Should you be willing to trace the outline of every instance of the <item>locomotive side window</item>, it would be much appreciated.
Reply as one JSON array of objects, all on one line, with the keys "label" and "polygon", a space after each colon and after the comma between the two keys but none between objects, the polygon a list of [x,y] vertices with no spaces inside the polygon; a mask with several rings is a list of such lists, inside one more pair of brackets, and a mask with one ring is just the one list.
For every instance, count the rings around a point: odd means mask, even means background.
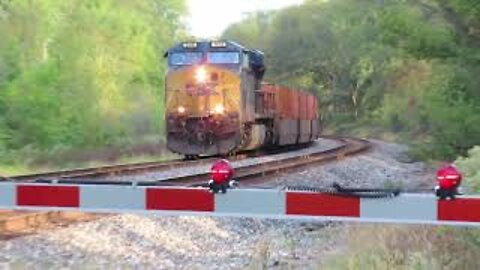
[{"label": "locomotive side window", "polygon": [[240,54],[237,52],[211,52],[207,53],[207,62],[213,64],[239,64],[240,62]]},{"label": "locomotive side window", "polygon": [[200,63],[202,60],[202,53],[200,52],[184,52],[180,53],[173,53],[169,54],[169,59],[170,65],[192,65]]}]

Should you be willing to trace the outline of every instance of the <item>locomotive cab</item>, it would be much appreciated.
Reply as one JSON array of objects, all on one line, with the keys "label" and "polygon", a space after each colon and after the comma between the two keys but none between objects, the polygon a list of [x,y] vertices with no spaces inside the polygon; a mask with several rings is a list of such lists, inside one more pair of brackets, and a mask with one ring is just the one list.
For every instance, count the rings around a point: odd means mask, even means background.
[{"label": "locomotive cab", "polygon": [[166,54],[168,61],[168,69],[166,77],[165,98],[167,147],[174,152],[189,156],[226,154],[243,147],[244,142],[246,123],[255,122],[255,89],[259,89],[264,71],[263,54],[258,51],[249,50],[238,44],[228,41],[203,41],[181,43],[170,49]]}]

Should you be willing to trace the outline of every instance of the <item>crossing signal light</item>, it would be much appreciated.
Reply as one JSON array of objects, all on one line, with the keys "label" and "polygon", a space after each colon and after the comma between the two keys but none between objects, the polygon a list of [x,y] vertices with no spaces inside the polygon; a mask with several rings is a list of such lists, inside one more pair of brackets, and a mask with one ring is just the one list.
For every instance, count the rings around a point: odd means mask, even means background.
[{"label": "crossing signal light", "polygon": [[454,199],[455,195],[459,195],[458,189],[462,181],[462,174],[458,170],[454,164],[450,164],[439,169],[436,174],[437,184],[435,188],[436,194],[440,199],[448,199],[446,198]]},{"label": "crossing signal light", "polygon": [[224,159],[221,159],[213,164],[210,171],[211,180],[208,183],[209,188],[213,193],[217,193],[222,190],[222,193],[226,193],[227,189],[232,187],[236,185],[236,182],[233,180],[234,170],[229,161]]}]

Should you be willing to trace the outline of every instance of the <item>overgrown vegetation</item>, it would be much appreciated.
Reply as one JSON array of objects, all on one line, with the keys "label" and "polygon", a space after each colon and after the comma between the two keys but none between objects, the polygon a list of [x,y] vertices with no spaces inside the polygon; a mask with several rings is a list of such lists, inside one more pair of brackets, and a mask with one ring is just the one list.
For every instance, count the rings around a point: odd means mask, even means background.
[{"label": "overgrown vegetation", "polygon": [[332,259],[321,268],[331,269],[404,269],[478,269],[478,256],[480,256],[480,235],[479,230],[470,228],[454,228],[423,226],[396,226],[374,225],[358,225],[347,228],[348,248],[344,253]]},{"label": "overgrown vegetation", "polygon": [[480,6],[476,1],[468,0],[445,1],[441,0],[406,0],[370,1],[344,0],[332,1],[310,0],[301,5],[276,12],[252,14],[245,20],[228,28],[222,36],[244,42],[249,46],[261,48],[267,55],[268,64],[267,79],[288,85],[302,87],[318,94],[322,105],[322,116],[329,128],[339,132],[350,132],[356,134],[360,131],[371,130],[370,135],[378,135],[378,131],[400,134],[408,140],[417,142],[414,155],[422,159],[453,159],[458,155],[464,155],[472,146],[480,144],[480,49]]},{"label": "overgrown vegetation", "polygon": [[162,54],[184,30],[180,19],[185,11],[184,0],[151,0],[119,1],[109,0],[73,1],[39,0],[35,1],[17,0],[0,0],[0,162],[4,164],[14,164],[38,153],[60,153],[72,149],[129,145],[140,142],[149,135],[155,135],[158,143],[162,132],[163,106],[163,75],[165,71]]}]

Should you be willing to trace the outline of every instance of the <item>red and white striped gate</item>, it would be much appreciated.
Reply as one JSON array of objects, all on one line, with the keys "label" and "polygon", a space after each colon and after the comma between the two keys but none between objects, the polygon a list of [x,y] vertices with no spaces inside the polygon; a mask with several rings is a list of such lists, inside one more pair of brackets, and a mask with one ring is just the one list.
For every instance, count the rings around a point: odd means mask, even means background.
[{"label": "red and white striped gate", "polygon": [[0,184],[0,208],[30,210],[60,210],[94,212],[135,212],[158,213],[168,215],[202,215],[275,218],[294,218],[328,220],[344,220],[374,222],[469,225],[476,226],[480,225],[480,196],[463,196],[453,200],[439,200],[432,194],[401,194],[397,197],[376,199],[334,195],[322,193],[277,190],[269,189],[233,189],[224,194],[212,194],[207,188],[188,188],[144,186],[40,184],[5,182]]}]

